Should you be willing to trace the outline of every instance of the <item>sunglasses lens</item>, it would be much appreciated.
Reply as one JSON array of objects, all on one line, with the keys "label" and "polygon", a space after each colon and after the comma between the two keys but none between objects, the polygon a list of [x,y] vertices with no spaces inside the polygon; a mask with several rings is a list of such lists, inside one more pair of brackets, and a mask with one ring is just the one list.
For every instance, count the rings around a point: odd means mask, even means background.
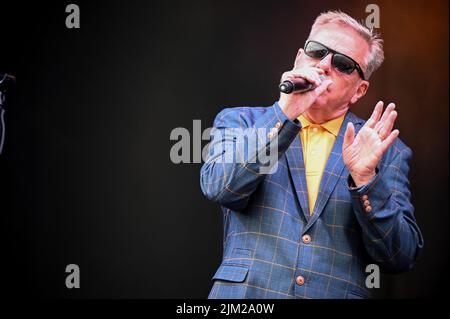
[{"label": "sunglasses lens", "polygon": [[350,59],[347,57],[337,53],[335,54],[334,54],[332,62],[333,66],[341,72],[345,73],[346,74],[350,74],[355,70],[356,66],[354,62]]},{"label": "sunglasses lens", "polygon": [[310,57],[320,59],[324,58],[328,53],[328,49],[321,45],[321,44],[313,42],[309,42],[306,47],[305,50],[306,55],[307,55]]}]

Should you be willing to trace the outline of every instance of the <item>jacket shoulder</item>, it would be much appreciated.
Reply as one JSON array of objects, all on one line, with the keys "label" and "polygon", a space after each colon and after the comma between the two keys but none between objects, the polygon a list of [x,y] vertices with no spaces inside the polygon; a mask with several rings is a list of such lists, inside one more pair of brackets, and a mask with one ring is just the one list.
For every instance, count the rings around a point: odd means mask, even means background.
[{"label": "jacket shoulder", "polygon": [[216,115],[214,122],[214,127],[242,127],[246,126],[249,127],[253,125],[259,117],[270,111],[271,106],[257,106],[253,107],[249,106],[243,106],[239,107],[231,107],[225,108]]}]

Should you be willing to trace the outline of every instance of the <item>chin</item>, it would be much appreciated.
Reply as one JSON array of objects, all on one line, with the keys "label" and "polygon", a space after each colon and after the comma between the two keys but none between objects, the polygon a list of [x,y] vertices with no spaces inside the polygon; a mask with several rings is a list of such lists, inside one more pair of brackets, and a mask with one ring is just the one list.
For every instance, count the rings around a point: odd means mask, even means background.
[{"label": "chin", "polygon": [[322,109],[329,104],[329,100],[325,97],[323,96],[319,96],[315,101],[313,105],[310,107],[313,109]]}]

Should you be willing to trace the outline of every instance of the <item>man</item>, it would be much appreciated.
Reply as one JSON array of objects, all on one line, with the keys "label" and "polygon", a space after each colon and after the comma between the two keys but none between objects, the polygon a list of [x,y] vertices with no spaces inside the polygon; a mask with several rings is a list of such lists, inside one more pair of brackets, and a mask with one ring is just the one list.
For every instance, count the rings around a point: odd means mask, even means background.
[{"label": "man", "polygon": [[[201,187],[206,197],[221,204],[224,215],[224,244],[223,261],[213,278],[214,282],[209,298],[368,298],[371,292],[365,284],[367,274],[364,269],[370,264],[376,264],[382,271],[396,273],[408,270],[412,267],[423,244],[422,236],[416,223],[411,204],[408,177],[408,162],[412,154],[411,150],[398,139],[399,131],[392,128],[398,113],[391,102],[383,112],[383,102],[377,103],[369,120],[365,122],[347,110],[368,91],[370,77],[383,61],[382,40],[370,30],[342,12],[331,11],[322,14],[316,19],[304,48],[298,51],[293,70],[283,74],[281,81],[302,78],[314,84],[314,89],[304,93],[281,94],[279,101],[269,107],[246,107],[225,109],[215,118],[211,150],[224,149],[220,152],[212,151],[201,170]],[[241,154],[237,150],[250,149],[250,144],[256,141],[258,155],[267,152],[276,139],[277,145],[278,166],[269,174],[261,174],[262,161]],[[268,143],[259,143],[264,137],[259,133],[242,137],[245,128],[268,129]],[[224,160],[231,154],[241,160],[232,162]]]}]

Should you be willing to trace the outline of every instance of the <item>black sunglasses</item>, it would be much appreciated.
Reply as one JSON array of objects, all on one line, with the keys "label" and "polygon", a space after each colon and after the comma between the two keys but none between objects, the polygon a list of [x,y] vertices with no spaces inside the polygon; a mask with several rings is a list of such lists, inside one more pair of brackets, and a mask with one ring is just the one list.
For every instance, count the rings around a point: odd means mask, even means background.
[{"label": "black sunglasses", "polygon": [[304,47],[305,54],[309,57],[322,60],[330,53],[333,53],[332,60],[332,65],[339,71],[346,74],[350,74],[356,69],[361,78],[365,80],[364,74],[359,64],[351,58],[345,55],[327,47],[319,42],[309,40],[311,41],[307,41]]}]

